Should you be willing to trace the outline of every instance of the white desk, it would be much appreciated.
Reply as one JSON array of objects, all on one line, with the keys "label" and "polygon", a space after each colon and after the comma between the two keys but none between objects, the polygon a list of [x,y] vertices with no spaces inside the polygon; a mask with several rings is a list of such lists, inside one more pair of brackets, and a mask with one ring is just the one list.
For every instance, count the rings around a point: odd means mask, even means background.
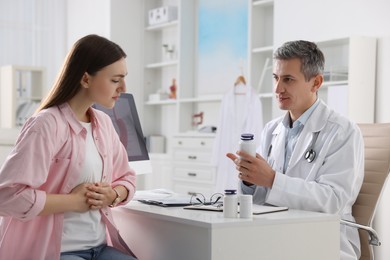
[{"label": "white desk", "polygon": [[113,212],[116,223],[124,239],[136,254],[140,260],[223,260],[236,259],[245,260],[250,259],[279,260],[302,260],[306,259],[327,260],[340,259],[339,252],[340,245],[339,238],[339,216],[311,212],[292,210],[255,216],[252,220],[240,219],[225,219],[222,212],[215,212],[188,210],[181,208],[164,208],[156,206],[147,205],[134,201],[123,207],[115,208]]}]

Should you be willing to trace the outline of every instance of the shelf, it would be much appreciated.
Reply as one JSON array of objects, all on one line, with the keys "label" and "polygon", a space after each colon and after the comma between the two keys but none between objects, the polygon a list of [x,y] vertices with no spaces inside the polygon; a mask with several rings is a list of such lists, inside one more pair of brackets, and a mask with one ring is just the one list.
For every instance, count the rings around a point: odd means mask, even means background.
[{"label": "shelf", "polygon": [[260,47],[252,49],[252,53],[257,53],[272,52],[273,50],[273,46],[263,46],[265,47]]},{"label": "shelf", "polygon": [[176,100],[170,99],[166,99],[168,100],[152,101],[146,101],[145,104],[148,105],[172,105],[177,104],[178,101]]},{"label": "shelf", "polygon": [[252,5],[255,7],[273,6],[272,5],[274,4],[274,0],[255,0],[257,1],[253,1]]},{"label": "shelf", "polygon": [[323,82],[322,87],[332,86],[341,85],[348,85],[348,80],[344,80],[340,81],[329,81]]},{"label": "shelf", "polygon": [[179,63],[178,62],[177,60],[172,60],[174,61],[166,61],[155,63],[149,64],[145,66],[145,68],[150,69],[156,69],[164,67],[175,66]]},{"label": "shelf", "polygon": [[144,29],[147,31],[158,31],[163,30],[167,28],[174,27],[178,25],[178,21],[176,19],[175,21],[167,22],[169,23],[164,23],[156,25],[149,26]]},{"label": "shelf", "polygon": [[276,95],[273,93],[263,93],[258,95],[260,99],[261,98],[272,98]]},{"label": "shelf", "polygon": [[183,98],[178,101],[182,103],[201,102],[217,102],[222,100],[223,95],[214,95],[212,96],[208,96],[193,98]]},{"label": "shelf", "polygon": [[325,48],[333,46],[336,46],[345,45],[349,43],[349,38],[345,37],[344,38],[332,39],[328,40],[318,41],[315,43],[321,48]]},{"label": "shelf", "polygon": [[44,86],[46,78],[46,71],[44,67],[10,65],[9,65],[0,67],[0,126],[4,128],[8,128],[21,127],[24,123],[34,112],[38,106],[44,94]]},{"label": "shelf", "polygon": [[42,99],[42,97],[36,96],[29,96],[27,97],[18,97],[18,100],[23,101],[39,101],[39,103]]}]

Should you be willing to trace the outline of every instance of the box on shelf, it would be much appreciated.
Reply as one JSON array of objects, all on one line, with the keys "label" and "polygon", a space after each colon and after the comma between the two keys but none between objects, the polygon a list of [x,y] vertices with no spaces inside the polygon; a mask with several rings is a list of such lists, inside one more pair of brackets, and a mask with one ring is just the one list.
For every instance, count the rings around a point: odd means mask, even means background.
[{"label": "box on shelf", "polygon": [[168,99],[169,97],[168,93],[156,93],[154,94],[150,94],[149,97],[149,101],[152,102],[164,100]]},{"label": "box on shelf", "polygon": [[148,17],[149,25],[154,25],[169,22],[176,20],[177,20],[177,7],[175,6],[163,6],[161,7],[149,10],[149,15]]}]

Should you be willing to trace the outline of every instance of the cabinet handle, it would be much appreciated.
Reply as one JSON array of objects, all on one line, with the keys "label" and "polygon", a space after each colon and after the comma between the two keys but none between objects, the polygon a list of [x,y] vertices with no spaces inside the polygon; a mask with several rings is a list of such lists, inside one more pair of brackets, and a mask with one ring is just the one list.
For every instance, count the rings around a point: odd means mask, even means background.
[{"label": "cabinet handle", "polygon": [[195,173],[190,172],[189,171],[188,176],[195,177],[198,175]]},{"label": "cabinet handle", "polygon": [[191,155],[190,156],[189,154],[188,159],[197,159],[197,156]]},{"label": "cabinet handle", "polygon": [[178,141],[178,144],[181,145],[182,145],[182,141]]},{"label": "cabinet handle", "polygon": [[203,141],[199,144],[204,145],[205,145],[205,142]]}]

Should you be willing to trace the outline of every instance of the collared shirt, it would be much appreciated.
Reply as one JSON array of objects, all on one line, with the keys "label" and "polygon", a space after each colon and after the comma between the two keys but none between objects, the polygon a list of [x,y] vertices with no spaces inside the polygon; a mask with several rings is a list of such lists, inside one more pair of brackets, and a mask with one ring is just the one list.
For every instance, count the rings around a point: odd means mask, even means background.
[{"label": "collared shirt", "polygon": [[[42,111],[27,121],[21,131],[15,146],[0,170],[0,216],[4,216],[0,222],[0,259],[59,259],[60,252],[63,218],[63,214],[54,214],[46,216],[38,216],[44,207],[46,200],[46,194],[68,194],[76,185],[85,160],[86,138],[86,130],[80,123],[75,116],[69,105],[65,103],[57,107],[52,107]],[[91,121],[95,143],[103,161],[102,182],[110,182],[112,186],[123,185],[129,191],[128,196],[123,203],[127,203],[133,196],[135,191],[135,172],[129,168],[126,150],[122,145],[109,117],[102,112],[91,108],[89,112],[91,116]],[[114,224],[110,208],[101,209],[102,219],[105,223],[113,245],[120,250],[129,251],[121,241]],[[23,241],[23,250],[21,250],[20,244],[14,241]]]},{"label": "collared shirt", "polygon": [[287,169],[292,153],[293,152],[298,139],[301,132],[305,124],[312,113],[318,105],[319,103],[319,99],[317,98],[316,102],[308,109],[294,122],[293,123],[292,127],[290,129],[290,123],[291,119],[289,115],[289,113],[287,113],[282,122],[287,132],[285,144],[285,158],[284,162],[283,173],[285,173]]}]

